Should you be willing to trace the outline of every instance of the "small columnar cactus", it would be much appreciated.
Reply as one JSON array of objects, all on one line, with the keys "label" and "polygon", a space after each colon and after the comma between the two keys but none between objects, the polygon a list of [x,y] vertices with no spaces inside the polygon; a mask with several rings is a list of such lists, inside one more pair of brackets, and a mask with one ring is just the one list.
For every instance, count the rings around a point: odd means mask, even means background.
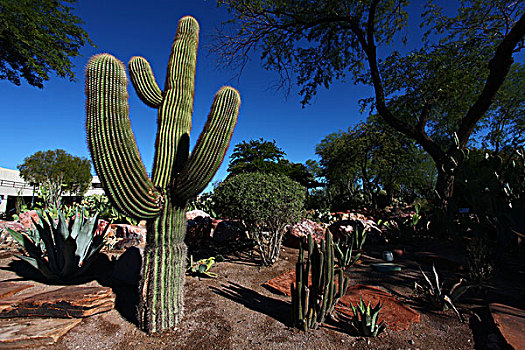
[{"label": "small columnar cactus", "polygon": [[[313,239],[311,235],[308,236],[308,255],[305,259],[304,254],[303,244],[300,245],[299,257],[296,266],[296,282],[291,284],[293,322],[295,326],[305,331],[309,329],[317,329],[325,321],[326,317],[331,315],[338,300],[345,294],[348,287],[348,278],[344,276],[342,269],[335,271],[334,258],[334,246],[331,233],[327,229],[326,239],[317,244]],[[311,284],[307,283],[311,274]],[[334,277],[337,273],[337,285]]]},{"label": "small columnar cactus", "polygon": [[184,240],[186,229],[185,213],[188,202],[205,188],[221,164],[228,146],[236,123],[240,102],[239,92],[230,87],[222,87],[215,96],[208,119],[191,155],[189,157],[189,139],[193,109],[194,87],[199,26],[194,18],[187,16],[179,21],[169,60],[164,92],[157,85],[149,64],[143,57],[133,57],[128,64],[132,83],[142,101],[149,106],[158,109],[158,123],[152,179],[149,178],[143,164],[131,129],[128,108],[127,78],[124,65],[108,53],[91,57],[86,69],[87,121],[88,144],[96,171],[110,200],[120,211],[134,218],[147,220],[147,236],[139,294],[140,300],[138,318],[142,328],[150,333],[169,329],[181,320],[183,313],[183,286],[186,267],[186,247]]}]

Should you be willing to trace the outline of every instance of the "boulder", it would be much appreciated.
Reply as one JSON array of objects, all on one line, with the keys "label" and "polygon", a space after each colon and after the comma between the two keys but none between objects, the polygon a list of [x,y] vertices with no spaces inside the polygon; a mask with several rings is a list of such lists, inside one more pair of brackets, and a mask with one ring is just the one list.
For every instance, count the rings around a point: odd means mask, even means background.
[{"label": "boulder", "polygon": [[0,318],[25,317],[33,317],[80,318],[86,317],[113,309],[115,300],[115,295],[110,288],[105,287],[71,286],[67,286],[53,290],[35,294],[17,294],[0,299]]},{"label": "boulder", "polygon": [[374,244],[382,244],[386,243],[386,242],[379,227],[377,225],[375,221],[368,219],[360,214],[357,214],[353,217],[351,212],[349,215],[350,219],[337,221],[329,226],[329,229],[332,234],[335,242],[336,241],[343,239],[347,236],[352,236],[355,229],[360,231],[365,230],[367,233],[366,242]]},{"label": "boulder", "polygon": [[489,309],[495,324],[508,344],[515,349],[525,349],[525,310],[519,309],[502,304],[494,303],[489,304]]},{"label": "boulder", "polygon": [[246,236],[246,232],[244,227],[241,223],[237,221],[225,220],[214,220],[215,228],[212,233],[213,241],[220,244],[224,244],[240,240]]},{"label": "boulder", "polygon": [[207,213],[201,210],[196,210],[198,209],[186,212],[186,219],[189,220],[193,220],[198,217],[211,218],[211,216]]},{"label": "boulder", "polygon": [[0,349],[21,349],[31,347],[48,346],[54,344],[57,340],[82,321],[81,319],[61,319],[39,318],[15,318],[11,319],[4,319],[0,320],[0,328],[2,331],[0,335]]},{"label": "boulder", "polygon": [[20,247],[17,243],[12,237],[7,229],[11,229],[17,232],[26,232],[27,228],[21,224],[17,222],[11,221],[0,221],[0,244],[2,249],[11,250]]},{"label": "boulder", "polygon": [[21,213],[19,216],[19,223],[23,225],[26,229],[30,229],[35,227],[34,226],[32,219],[34,219],[37,223],[39,222],[39,218],[37,213],[36,210],[31,210]]},{"label": "boulder", "polygon": [[145,244],[146,240],[146,233],[147,231],[145,227],[142,227],[125,224],[119,224],[115,226],[115,234],[117,239],[119,239],[115,247],[117,249],[125,249],[134,246],[140,246]]},{"label": "boulder", "polygon": [[299,247],[303,238],[311,234],[314,240],[318,242],[325,237],[325,233],[326,229],[324,225],[313,221],[308,219],[306,219],[299,223],[294,225],[287,226],[283,241],[283,244],[288,247],[297,248]]},{"label": "boulder", "polygon": [[27,231],[27,228],[18,222],[14,221],[4,221],[0,220],[0,230],[9,228],[17,232],[20,232]]},{"label": "boulder", "polygon": [[200,246],[202,242],[203,242],[209,239],[212,231],[212,219],[208,216],[197,216],[187,221],[187,229],[185,238],[185,242],[188,247],[192,248]]},{"label": "boulder", "polygon": [[[95,235],[101,235],[109,224],[109,222],[101,219],[97,221],[99,222],[98,223],[97,228],[95,232]],[[111,226],[110,229],[109,227],[107,232],[106,230],[106,235],[108,235],[110,230],[111,230]]]}]

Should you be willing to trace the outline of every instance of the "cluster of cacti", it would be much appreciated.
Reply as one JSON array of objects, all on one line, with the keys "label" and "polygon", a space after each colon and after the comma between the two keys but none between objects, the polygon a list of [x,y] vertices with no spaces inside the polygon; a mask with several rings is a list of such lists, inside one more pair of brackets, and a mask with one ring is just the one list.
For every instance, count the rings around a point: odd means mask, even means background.
[{"label": "cluster of cacti", "polygon": [[187,202],[203,190],[212,178],[223,160],[236,123],[240,102],[239,92],[230,87],[222,87],[215,96],[208,119],[191,155],[189,157],[189,139],[193,109],[194,85],[199,27],[195,19],[188,16],[179,21],[169,60],[164,92],[157,85],[149,64],[143,57],[133,57],[129,63],[130,76],[134,87],[142,101],[149,106],[158,109],[158,123],[152,179],[148,177],[132,133],[128,111],[127,79],[124,65],[108,53],[92,57],[86,69],[87,119],[88,144],[96,171],[110,200],[120,211],[134,218],[147,220],[147,235],[139,294],[140,298],[138,317],[141,327],[149,333],[170,329],[181,320],[183,312],[183,288],[187,256],[184,241],[186,230],[186,213]]},{"label": "cluster of cacti", "polygon": [[361,336],[371,337],[375,337],[379,334],[386,329],[386,325],[384,321],[379,322],[379,313],[383,306],[380,301],[377,304],[374,308],[372,308],[370,302],[365,306],[365,304],[361,296],[360,303],[355,306],[352,303],[351,306],[354,316],[351,322],[351,326],[356,333]]},{"label": "cluster of cacti", "polygon": [[[296,327],[303,330],[313,329],[317,329],[333,311],[338,300],[345,294],[348,287],[348,279],[340,268],[335,271],[334,262],[334,246],[331,232],[327,231],[325,240],[321,240],[320,244],[316,243],[310,234],[308,237],[308,255],[305,259],[304,254],[303,243],[300,247],[298,261],[296,265],[296,282],[291,284],[293,322]],[[311,274],[311,283],[309,286],[309,277]],[[337,284],[335,276],[337,273]]]},{"label": "cluster of cacti", "polygon": [[47,211],[47,221],[40,213],[38,223],[32,218],[35,229],[28,234],[21,233],[8,229],[9,233],[25,250],[29,256],[17,256],[27,262],[40,271],[46,279],[59,281],[68,281],[84,273],[104,245],[104,237],[109,225],[100,234],[96,234],[97,229],[98,215],[91,217],[84,217],[84,209],[75,215],[73,224],[69,227],[63,212],[58,210],[58,219],[56,223]]}]

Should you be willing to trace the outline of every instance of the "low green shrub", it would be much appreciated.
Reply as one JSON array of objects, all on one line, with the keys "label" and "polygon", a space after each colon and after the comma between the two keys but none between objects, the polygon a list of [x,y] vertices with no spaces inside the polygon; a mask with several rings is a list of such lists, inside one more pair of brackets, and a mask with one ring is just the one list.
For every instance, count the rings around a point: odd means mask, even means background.
[{"label": "low green shrub", "polygon": [[302,217],[305,200],[305,188],[285,175],[254,173],[245,173],[228,178],[217,187],[214,194],[215,204],[215,212],[221,217],[241,221],[246,228],[251,239],[255,240],[260,254],[263,265],[271,265],[278,259],[280,248],[286,225],[295,223]]}]

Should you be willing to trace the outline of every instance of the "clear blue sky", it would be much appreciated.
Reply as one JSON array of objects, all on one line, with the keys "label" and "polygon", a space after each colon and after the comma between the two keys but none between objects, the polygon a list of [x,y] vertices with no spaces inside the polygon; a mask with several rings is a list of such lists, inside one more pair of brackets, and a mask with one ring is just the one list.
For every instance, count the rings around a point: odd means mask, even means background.
[{"label": "clear blue sky", "polygon": [[[232,85],[240,91],[242,102],[237,126],[225,160],[213,181],[225,179],[229,157],[234,145],[244,140],[262,138],[276,141],[292,162],[302,162],[315,157],[315,146],[329,133],[348,128],[366,117],[359,113],[358,99],[372,95],[370,88],[347,83],[334,83],[329,90],[321,89],[311,105],[305,109],[301,107],[296,89],[286,100],[282,92],[274,91],[271,87],[278,77],[276,73],[263,70],[258,56],[254,56],[239,81],[233,78],[235,71],[216,69],[217,60],[207,49],[217,28],[221,22],[229,18],[225,8],[217,8],[214,0],[151,0],[147,1],[127,0],[80,0],[74,12],[85,21],[84,27],[97,47],[86,46],[81,50],[82,56],[74,59],[76,81],[72,82],[53,76],[42,90],[30,86],[24,82],[20,88],[7,81],[0,81],[0,126],[2,145],[0,156],[0,167],[15,169],[25,158],[37,151],[61,148],[74,155],[90,158],[85,136],[85,121],[84,68],[90,56],[107,51],[126,63],[134,55],[143,56],[150,62],[159,84],[163,86],[168,58],[178,19],[185,15],[192,15],[199,21],[201,29],[196,78],[195,102],[191,140],[195,141],[202,129],[215,93],[222,85]],[[156,111],[141,103],[130,83],[128,88],[131,122],[146,170],[150,173],[153,161],[156,130]]]}]

